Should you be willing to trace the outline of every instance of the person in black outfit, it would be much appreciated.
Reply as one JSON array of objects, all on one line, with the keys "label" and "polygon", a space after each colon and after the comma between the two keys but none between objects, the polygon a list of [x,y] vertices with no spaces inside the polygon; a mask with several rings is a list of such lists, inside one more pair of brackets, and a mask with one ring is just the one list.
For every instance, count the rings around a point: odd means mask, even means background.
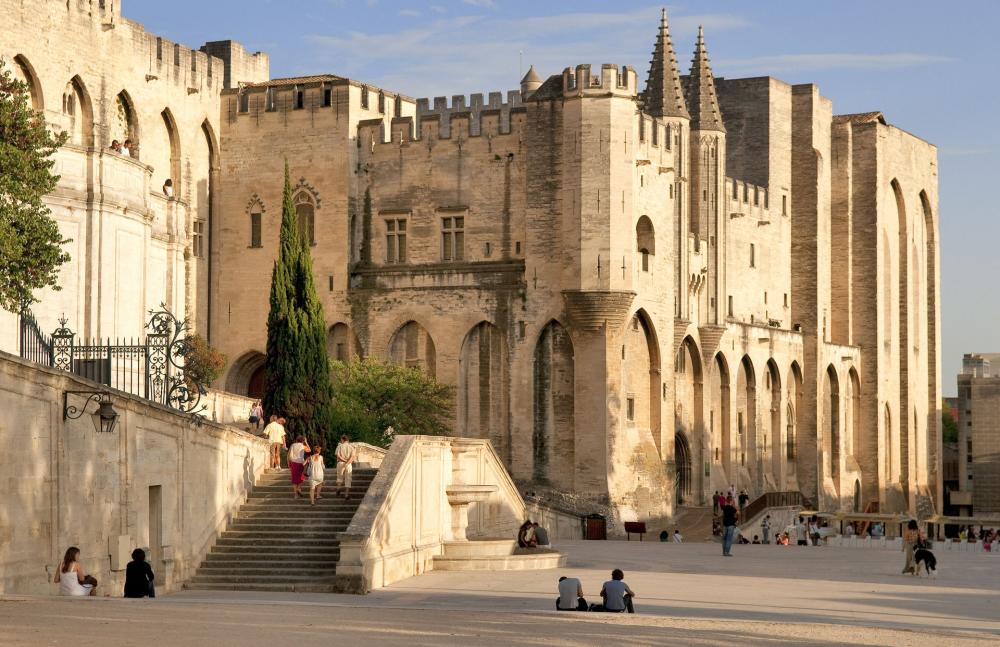
[{"label": "person in black outfit", "polygon": [[722,508],[723,518],[723,535],[722,539],[724,556],[731,556],[731,547],[735,537],[736,524],[738,519],[739,514],[735,506],[732,497],[726,499],[726,501]]},{"label": "person in black outfit", "polygon": [[133,598],[155,597],[155,592],[153,584],[154,575],[150,566],[145,560],[145,552],[137,547],[132,553],[132,561],[127,565],[124,589],[124,598]]}]

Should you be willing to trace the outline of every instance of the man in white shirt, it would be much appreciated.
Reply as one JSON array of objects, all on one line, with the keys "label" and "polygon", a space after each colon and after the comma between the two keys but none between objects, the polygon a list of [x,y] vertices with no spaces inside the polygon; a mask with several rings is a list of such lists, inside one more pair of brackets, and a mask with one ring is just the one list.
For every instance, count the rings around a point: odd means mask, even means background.
[{"label": "man in white shirt", "polygon": [[579,579],[562,576],[559,580],[558,586],[559,594],[557,601],[557,610],[566,611],[585,611],[589,609],[586,601],[583,596],[582,585]]},{"label": "man in white shirt", "polygon": [[283,447],[287,447],[286,436],[286,432],[284,428],[285,419],[271,414],[270,419],[264,430],[264,434],[267,438],[270,444],[270,461],[269,468],[280,468],[280,452]]},{"label": "man in white shirt", "polygon": [[356,451],[346,435],[342,435],[335,452],[337,463],[337,485],[335,493],[343,488],[345,501],[350,498],[351,477],[353,469],[352,465],[356,458]]},{"label": "man in white shirt", "polygon": [[676,543],[683,543],[683,538],[680,532],[679,533],[679,529],[675,529],[674,533],[673,534],[673,542]]}]

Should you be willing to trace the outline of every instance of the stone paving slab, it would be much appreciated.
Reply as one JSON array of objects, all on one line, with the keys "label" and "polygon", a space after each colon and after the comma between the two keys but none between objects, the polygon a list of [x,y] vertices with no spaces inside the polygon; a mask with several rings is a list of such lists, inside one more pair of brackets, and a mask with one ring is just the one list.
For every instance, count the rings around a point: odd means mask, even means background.
[{"label": "stone paving slab", "polygon": [[[736,546],[733,558],[722,558],[719,545],[640,542],[559,542],[569,558],[566,568],[541,571],[465,573],[431,572],[361,597],[348,595],[185,591],[151,600],[32,598],[0,601],[0,644],[13,646],[78,642],[80,634],[101,638],[103,644],[139,644],[138,636],[160,636],[168,645],[273,644],[291,637],[365,640],[373,644],[522,644],[527,645],[652,644],[810,644],[949,645],[996,644],[1000,633],[1000,616],[996,610],[1000,581],[993,555],[945,554],[937,580],[900,575],[903,553],[818,547]],[[601,583],[615,565],[625,570],[626,580],[637,593],[637,616],[561,613],[552,611],[559,574],[580,576],[587,596],[595,601]]]}]

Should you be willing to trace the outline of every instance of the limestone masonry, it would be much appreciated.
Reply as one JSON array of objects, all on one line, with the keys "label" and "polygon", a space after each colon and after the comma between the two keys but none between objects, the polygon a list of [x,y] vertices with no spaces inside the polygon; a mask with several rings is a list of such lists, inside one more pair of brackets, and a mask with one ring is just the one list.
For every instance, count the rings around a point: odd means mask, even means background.
[{"label": "limestone masonry", "polygon": [[[262,385],[269,277],[278,249],[283,164],[290,163],[301,232],[310,241],[334,359],[371,355],[422,368],[457,389],[456,434],[490,439],[520,487],[582,513],[604,512],[613,522],[671,516],[677,504],[704,504],[712,492],[733,484],[750,492],[799,490],[818,508],[927,512],[940,508],[938,179],[936,147],[887,123],[881,112],[839,115],[814,84],[790,85],[772,77],[715,78],[700,30],[689,72],[683,75],[663,14],[644,85],[633,67],[576,65],[546,77],[531,69],[514,92],[418,100],[337,74],[270,80],[267,56],[221,40],[194,51],[159,38],[121,16],[118,2],[1,0],[0,55],[29,83],[36,108],[73,138],[57,155],[62,180],[48,203],[71,244],[63,291],[46,294],[35,314],[48,331],[62,312],[86,336],[139,335],[146,310],[162,301],[187,316],[232,360],[220,387],[255,396]],[[7,314],[0,321],[3,348],[16,347],[16,325]],[[135,142],[131,160],[107,150],[113,138]],[[175,183],[173,198],[160,189],[168,177]]]}]

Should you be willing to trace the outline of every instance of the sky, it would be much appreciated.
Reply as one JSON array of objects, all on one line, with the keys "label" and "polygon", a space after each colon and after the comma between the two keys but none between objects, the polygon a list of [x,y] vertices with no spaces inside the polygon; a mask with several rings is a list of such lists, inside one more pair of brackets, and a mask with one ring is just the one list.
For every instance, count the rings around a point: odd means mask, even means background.
[{"label": "sky", "polygon": [[[963,353],[1000,351],[1000,293],[992,284],[1000,278],[997,242],[1000,238],[1000,183],[988,169],[1000,169],[1000,43],[994,32],[1000,17],[1000,1],[880,0],[745,1],[703,0],[667,4],[673,39],[682,68],[688,68],[698,24],[703,25],[714,74],[731,78],[769,74],[791,83],[815,82],[833,102],[835,114],[882,110],[889,122],[938,146],[940,175],[939,198],[941,263],[942,385],[944,395],[954,395]],[[269,53],[272,77],[328,73],[346,76],[417,97],[435,96],[517,89],[521,74],[532,63],[543,77],[581,63],[632,65],[644,83],[657,28],[660,5],[641,2],[482,0],[303,0],[123,0],[123,15],[146,25],[149,31],[194,48],[209,40],[235,39],[251,50]]]}]

